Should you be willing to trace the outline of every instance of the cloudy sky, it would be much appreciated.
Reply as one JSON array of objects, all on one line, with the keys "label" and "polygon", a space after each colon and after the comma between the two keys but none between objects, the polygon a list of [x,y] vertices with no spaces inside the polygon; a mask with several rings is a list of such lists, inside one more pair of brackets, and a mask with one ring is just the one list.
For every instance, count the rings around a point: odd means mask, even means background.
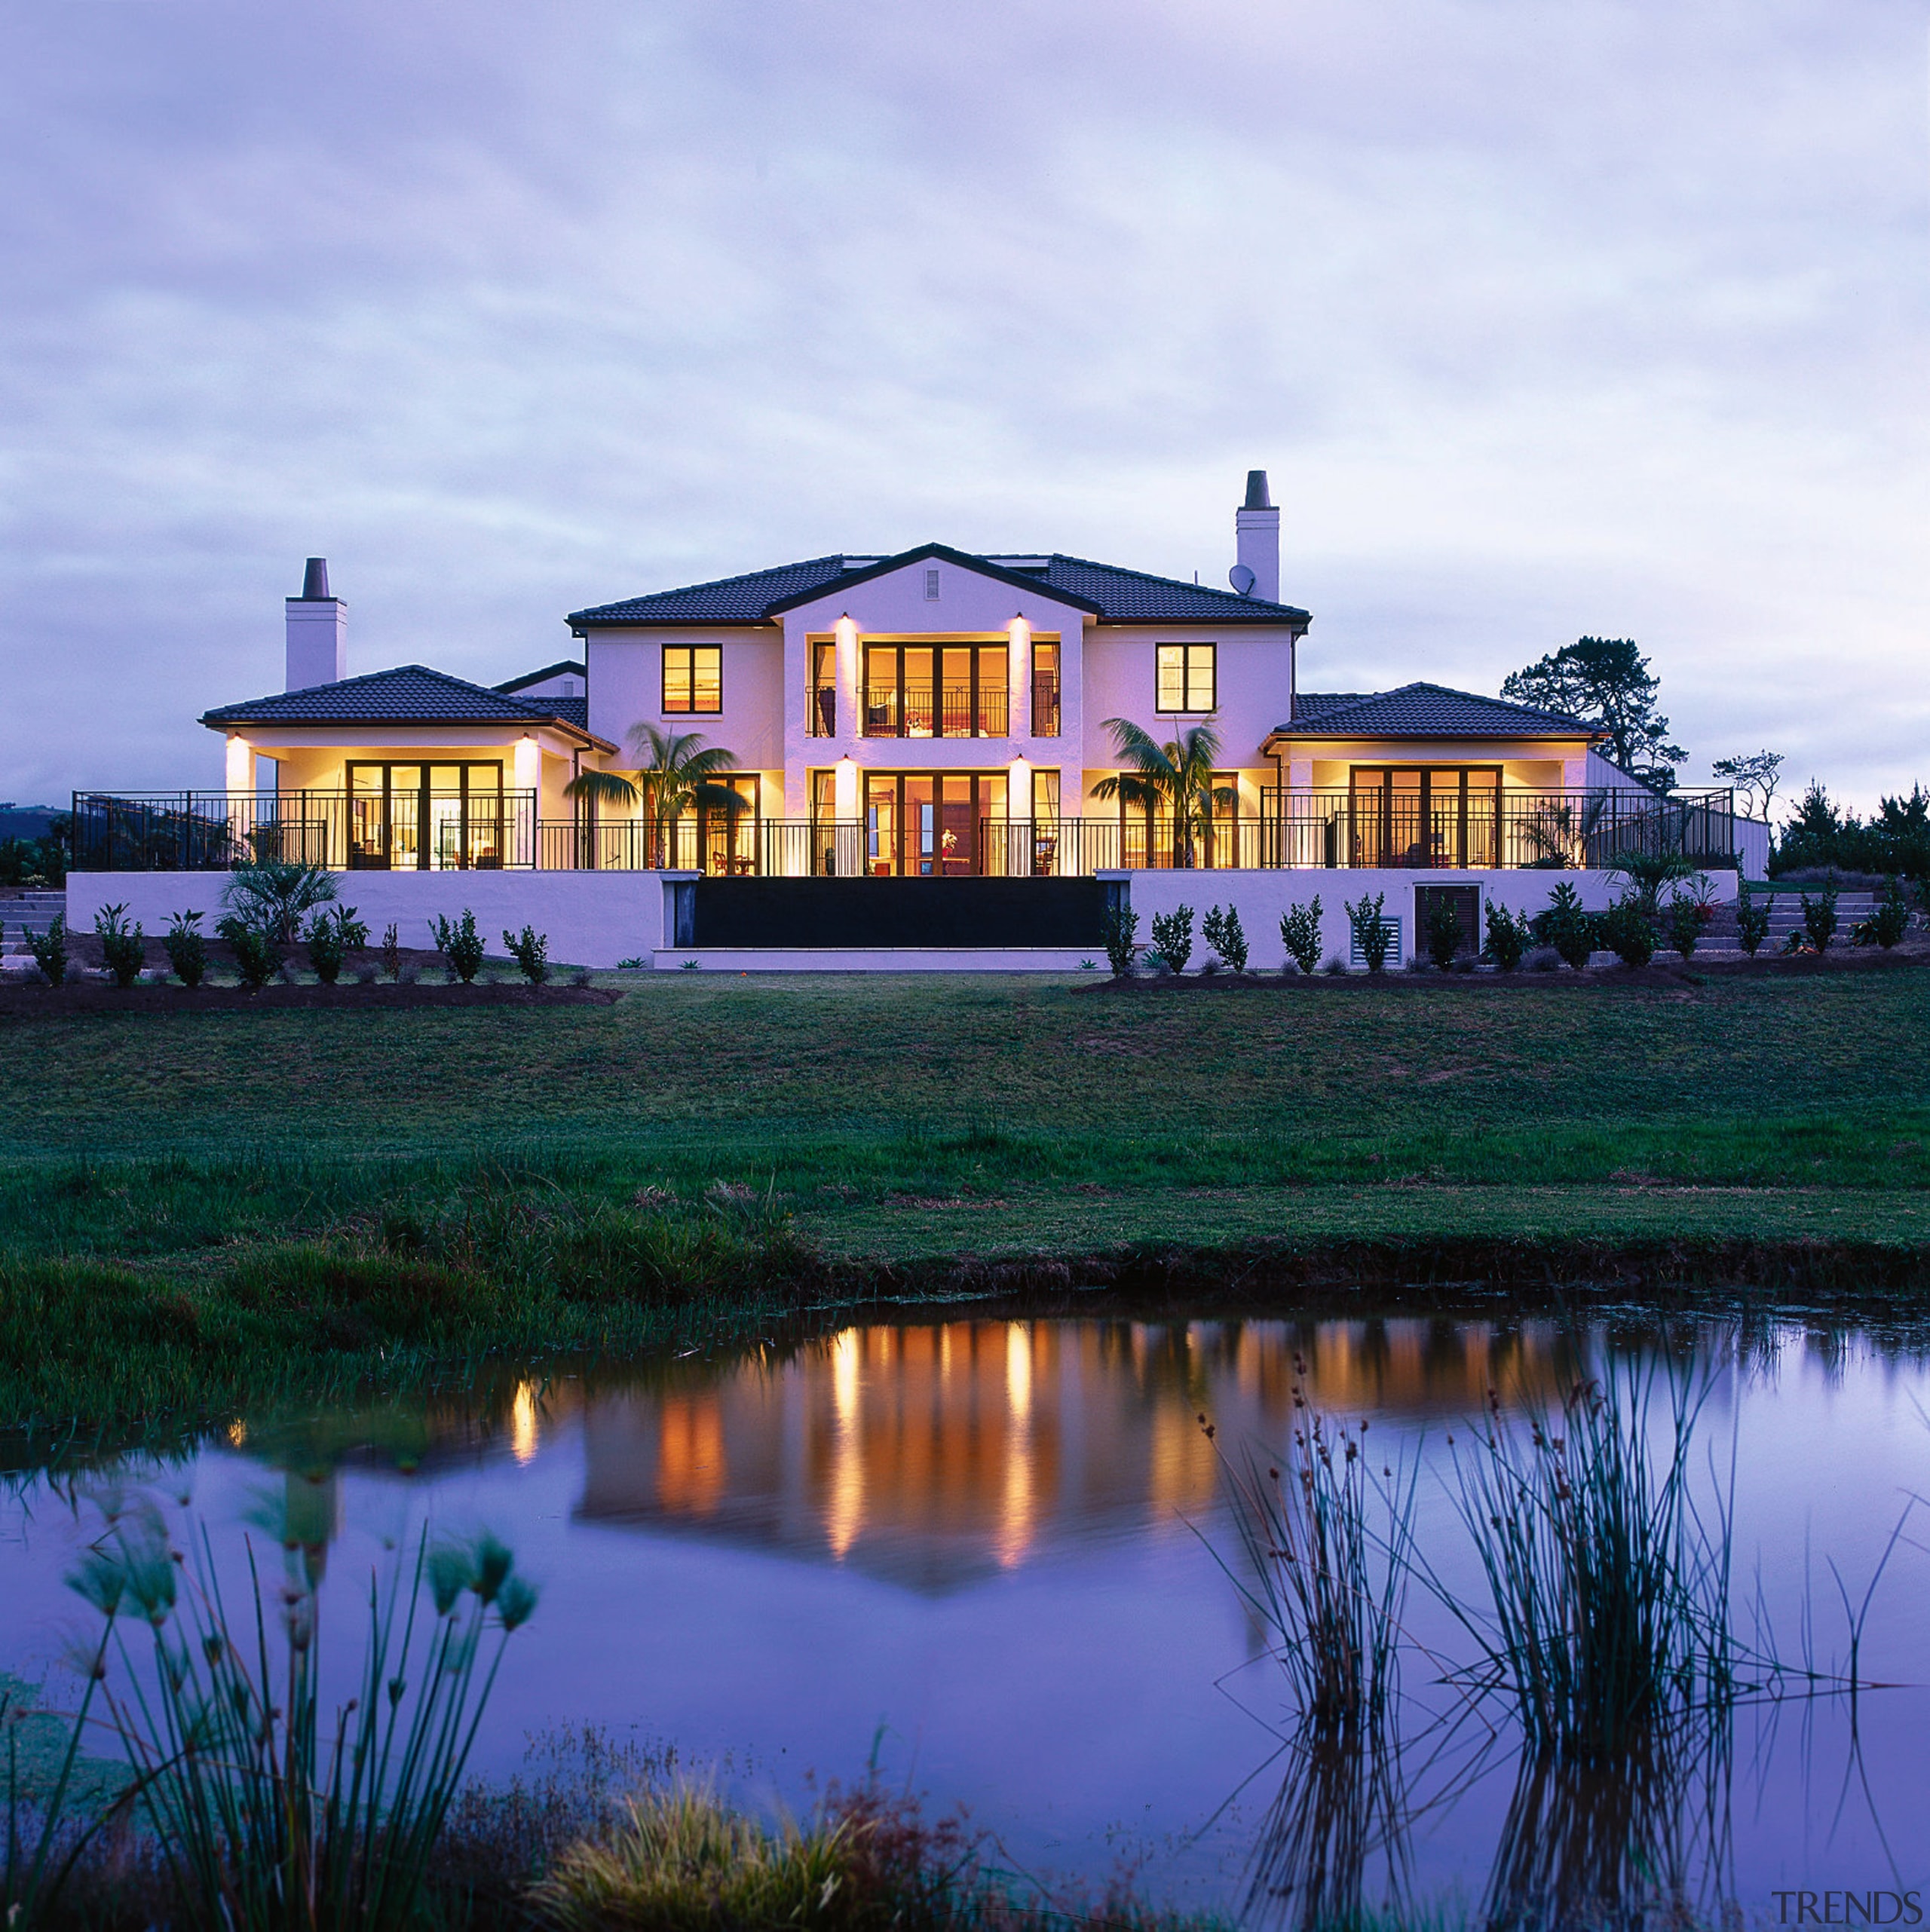
[{"label": "cloudy sky", "polygon": [[1930,346],[1930,8],[1898,0],[0,0],[0,798],[58,798],[74,786],[218,784],[219,743],[192,722],[202,709],[279,687],[281,602],[319,552],[350,603],[351,669],[420,660],[491,682],[565,654],[568,608],[803,556],[945,540],[967,548],[1052,549],[1223,583],[1244,471],[1266,466],[1283,510],[1283,593],[1313,611],[1303,681],[1349,689],[1423,676],[1491,691],[1507,671],[1582,633],[1634,635],[1657,668],[1693,780],[1723,754],[1766,745],[1860,801],[1930,774],[1925,346]]}]

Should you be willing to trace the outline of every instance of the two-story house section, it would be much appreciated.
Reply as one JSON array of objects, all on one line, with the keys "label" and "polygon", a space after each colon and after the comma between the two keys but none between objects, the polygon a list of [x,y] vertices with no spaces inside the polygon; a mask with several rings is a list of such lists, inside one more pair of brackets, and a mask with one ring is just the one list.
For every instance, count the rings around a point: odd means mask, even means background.
[{"label": "two-story house section", "polygon": [[1095,789],[1120,769],[1114,720],[1129,720],[1160,743],[1202,725],[1218,739],[1223,817],[1208,862],[1241,864],[1239,826],[1257,828],[1278,764],[1262,748],[1293,707],[1295,646],[1310,622],[1307,611],[1278,601],[1279,523],[1263,473],[1254,472],[1239,516],[1236,589],[1221,590],[1057,553],[974,555],[935,543],[890,556],[835,555],[573,612],[587,669],[589,730],[604,740],[633,743],[639,721],[665,733],[693,732],[732,752],[741,810],[707,813],[691,861],[703,869],[927,877],[1068,873],[1158,862],[1171,835],[1157,813],[1098,798]]}]

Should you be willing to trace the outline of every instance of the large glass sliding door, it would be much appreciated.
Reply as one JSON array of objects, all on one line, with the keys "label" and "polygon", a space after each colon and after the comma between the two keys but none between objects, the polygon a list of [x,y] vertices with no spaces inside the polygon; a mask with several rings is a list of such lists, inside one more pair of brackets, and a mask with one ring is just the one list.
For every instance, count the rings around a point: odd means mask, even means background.
[{"label": "large glass sliding door", "polygon": [[452,764],[349,762],[350,830],[349,865],[354,869],[495,869],[506,863],[509,829],[505,813],[500,761]]},{"label": "large glass sliding door", "polygon": [[1006,773],[865,773],[866,870],[875,876],[966,876],[983,870],[979,847],[981,822],[1006,818],[1007,783]]},{"label": "large glass sliding door", "polygon": [[1350,773],[1351,863],[1358,867],[1404,869],[1492,868],[1500,863],[1498,845],[1501,775],[1500,767],[1355,767]]}]

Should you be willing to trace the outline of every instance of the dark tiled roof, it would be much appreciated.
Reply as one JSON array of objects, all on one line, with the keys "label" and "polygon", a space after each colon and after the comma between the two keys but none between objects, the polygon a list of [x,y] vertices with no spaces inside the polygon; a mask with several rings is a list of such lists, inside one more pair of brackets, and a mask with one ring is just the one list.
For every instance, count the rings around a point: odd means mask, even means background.
[{"label": "dark tiled roof", "polygon": [[531,700],[532,703],[551,712],[560,720],[587,731],[588,702],[587,696],[574,697],[547,695]]},{"label": "dark tiled roof", "polygon": [[1596,736],[1598,729],[1573,718],[1424,682],[1414,682],[1388,692],[1362,694],[1296,693],[1294,721],[1276,728],[1281,736]]},{"label": "dark tiled roof", "polygon": [[558,719],[584,730],[581,719],[571,716],[563,707],[587,701],[542,698],[521,701],[447,674],[413,664],[222,707],[204,714],[201,721],[210,727],[244,724],[424,725],[451,723],[534,723]]},{"label": "dark tiled roof", "polygon": [[1092,611],[1104,623],[1149,623],[1307,624],[1309,614],[1298,608],[1059,554],[1044,557],[1042,568],[1014,567],[933,543],[892,556],[847,565],[844,556],[829,556],[571,613],[568,622],[577,623],[764,623],[798,605],[853,586],[927,557],[940,558],[1022,588],[1042,588],[1059,600]]},{"label": "dark tiled roof", "polygon": [[774,603],[800,592],[828,584],[846,575],[844,558],[841,555],[819,558],[693,586],[626,599],[570,613],[569,623],[761,623]]},{"label": "dark tiled roof", "polygon": [[571,675],[587,678],[587,666],[581,660],[561,660],[492,687],[498,693],[513,696],[524,690],[529,686],[559,675]]},{"label": "dark tiled roof", "polygon": [[1306,624],[1310,619],[1304,609],[1205,586],[1055,553],[1049,559],[1043,577],[1049,586],[1087,599],[1098,606],[1102,622]]}]

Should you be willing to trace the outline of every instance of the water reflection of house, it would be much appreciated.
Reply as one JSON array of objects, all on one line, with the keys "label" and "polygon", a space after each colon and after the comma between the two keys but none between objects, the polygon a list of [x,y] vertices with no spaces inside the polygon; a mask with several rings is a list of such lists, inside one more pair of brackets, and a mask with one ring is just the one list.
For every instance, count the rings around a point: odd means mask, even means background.
[{"label": "water reflection of house", "polygon": [[1045,1553],[1205,1512],[1216,1495],[1216,1458],[1196,1419],[1210,1415],[1226,1444],[1279,1443],[1290,1429],[1297,1360],[1304,1360],[1310,1399],[1331,1413],[1453,1416],[1478,1410],[1490,1388],[1552,1387],[1558,1367],[1552,1330],[1407,1320],[1353,1323],[986,1321],[854,1328],[779,1358],[691,1366],[645,1386],[604,1390],[585,1405],[584,1517],[672,1527],[853,1565],[921,1590],[943,1592]]}]

